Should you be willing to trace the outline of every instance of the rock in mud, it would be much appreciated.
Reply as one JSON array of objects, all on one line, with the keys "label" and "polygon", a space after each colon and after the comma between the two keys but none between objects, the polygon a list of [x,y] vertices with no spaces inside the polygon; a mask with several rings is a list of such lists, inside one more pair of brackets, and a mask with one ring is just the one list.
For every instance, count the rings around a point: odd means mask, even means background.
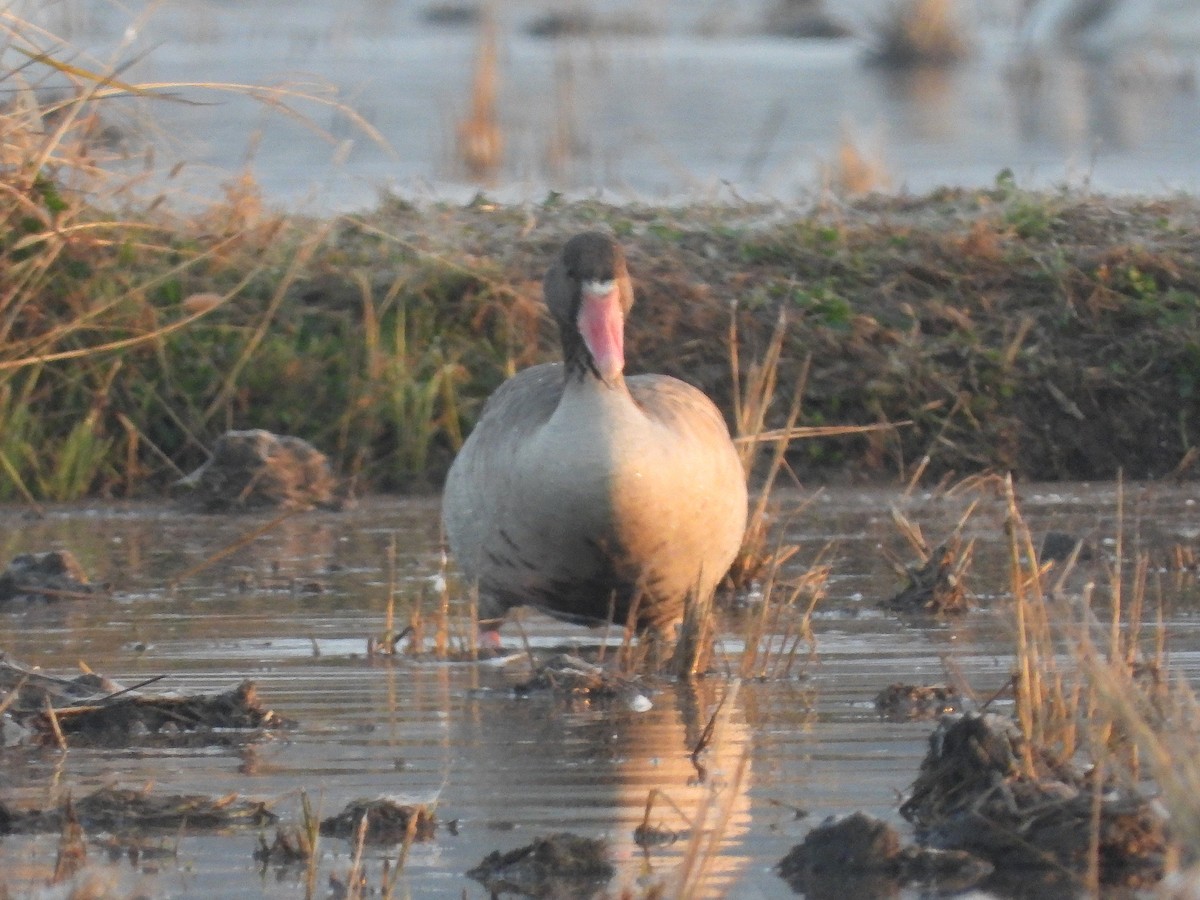
[{"label": "rock in mud", "polygon": [[246,511],[260,509],[307,509],[316,507],[334,509],[344,507],[344,498],[337,496],[337,484],[326,456],[301,438],[277,435],[262,429],[226,432],[215,442],[210,460],[173,486],[173,492],[185,503],[206,512]]},{"label": "rock in mud", "polygon": [[481,883],[494,894],[513,893],[544,900],[581,900],[601,895],[607,882],[614,876],[615,870],[609,859],[608,846],[604,840],[582,837],[567,833],[558,833],[542,838],[538,838],[530,845],[505,853],[493,851],[478,866],[467,872],[467,876]]},{"label": "rock in mud", "polygon": [[380,798],[372,800],[357,800],[350,802],[342,812],[335,816],[321,820],[320,834],[356,841],[362,821],[366,820],[364,839],[367,843],[386,844],[404,843],[411,828],[412,840],[422,841],[431,839],[436,832],[437,822],[431,809],[423,804],[413,805],[403,805],[389,798]]},{"label": "rock in mud", "polygon": [[940,615],[961,613],[969,610],[970,606],[963,582],[963,573],[970,560],[970,553],[961,553],[961,543],[957,538],[935,548],[920,567],[907,567],[908,585],[895,595],[881,604],[886,608],[901,612]]},{"label": "rock in mud", "polygon": [[58,806],[40,810],[19,810],[0,804],[0,833],[34,833],[59,832],[71,822],[76,822],[87,831],[106,831],[114,834],[144,830],[203,831],[265,827],[278,819],[262,802],[241,798],[234,794],[215,798],[202,795],[154,795],[147,791],[105,787],[78,800],[68,797]]},{"label": "rock in mud", "polygon": [[913,881],[936,885],[939,890],[964,890],[979,882],[992,871],[989,865],[968,853],[932,851],[903,846],[898,832],[889,824],[860,812],[842,818],[827,820],[808,834],[803,842],[792,849],[778,865],[778,873],[793,889],[810,897],[881,897],[895,894],[904,885]]},{"label": "rock in mud", "polygon": [[106,586],[91,584],[78,561],[69,551],[51,551],[37,554],[22,554],[15,557],[0,575],[0,602],[71,598],[94,595],[106,591]]},{"label": "rock in mud", "polygon": [[960,711],[964,701],[962,695],[945,685],[915,685],[894,683],[881,691],[876,698],[876,707],[881,716],[892,721],[906,721],[936,718],[946,714]]},{"label": "rock in mud", "polygon": [[[1086,773],[1070,763],[1060,763],[1040,748],[1029,747],[1014,721],[995,714],[946,716],[931,737],[929,749],[901,814],[915,825],[921,842],[934,847],[967,850],[993,863],[998,876],[1010,877],[1017,872],[1039,872],[1063,875],[1068,882],[1081,879],[1087,870],[1091,843],[1095,789]],[[1099,866],[1101,881],[1108,885],[1145,886],[1162,878],[1166,845],[1164,818],[1150,802],[1128,789],[1104,784],[1099,805]]]}]

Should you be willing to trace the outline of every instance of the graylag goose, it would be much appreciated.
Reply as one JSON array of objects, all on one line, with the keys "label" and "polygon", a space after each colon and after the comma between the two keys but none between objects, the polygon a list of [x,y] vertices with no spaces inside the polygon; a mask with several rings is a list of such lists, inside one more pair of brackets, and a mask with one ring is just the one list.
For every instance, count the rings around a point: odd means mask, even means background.
[{"label": "graylag goose", "polygon": [[587,232],[568,240],[544,277],[544,298],[560,330],[563,362],[533,366],[508,379],[489,399],[449,472],[443,499],[443,518],[450,549],[462,574],[478,586],[481,627],[488,642],[497,642],[500,621],[511,606],[530,605],[565,620],[595,625],[609,620],[625,625],[634,609],[638,628],[670,636],[670,627],[681,619],[687,595],[712,593],[731,565],[743,536],[748,509],[745,476],[724,421],[714,404],[699,389],[667,375],[624,376],[624,323],[634,298],[622,248],[605,233]]}]

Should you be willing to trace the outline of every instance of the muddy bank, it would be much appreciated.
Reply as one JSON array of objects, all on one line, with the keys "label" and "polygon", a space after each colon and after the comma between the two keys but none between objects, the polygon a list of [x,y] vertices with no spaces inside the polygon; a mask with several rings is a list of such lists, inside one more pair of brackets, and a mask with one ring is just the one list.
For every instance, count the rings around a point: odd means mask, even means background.
[{"label": "muddy bank", "polygon": [[[733,406],[727,342],[731,304],[737,303],[742,369],[761,354],[779,313],[789,320],[775,413],[779,421],[804,360],[812,357],[802,421],[806,424],[910,423],[889,434],[804,442],[793,458],[810,477],[910,474],[928,454],[927,475],[1003,468],[1037,480],[1111,478],[1118,471],[1155,478],[1173,470],[1200,435],[1200,425],[1188,411],[1200,387],[1200,243],[1195,202],[1185,199],[1130,201],[1072,195],[1026,194],[1002,179],[992,191],[947,190],[919,198],[882,198],[808,212],[756,207],[671,210],[557,204],[530,210],[496,209],[484,204],[435,217],[392,206],[369,221],[427,253],[501,270],[501,284],[516,295],[503,304],[506,327],[531,333],[541,271],[561,236],[582,227],[610,227],[625,238],[639,299],[629,325],[629,369],[667,372],[700,384],[728,410]],[[494,290],[496,284],[483,279],[454,298],[473,323],[488,321],[476,295]],[[517,352],[518,365],[535,357]]]},{"label": "muddy bank", "polygon": [[[1003,175],[991,190],[943,190],[921,197],[883,197],[807,210],[759,205],[663,208],[564,201],[552,195],[539,205],[506,208],[481,199],[465,207],[415,207],[393,198],[364,214],[320,223],[240,218],[237,223],[170,221],[172,242],[220,250],[163,276],[174,256],[142,257],[121,272],[152,285],[140,294],[147,309],[114,323],[105,340],[190,311],[190,299],[229,293],[198,319],[145,345],[103,353],[85,379],[78,359],[8,371],[11,395],[25,397],[42,426],[29,432],[49,457],[86,423],[95,470],[79,481],[91,493],[152,493],[207,460],[203,449],[229,424],[297,435],[328,455],[335,471],[365,490],[436,486],[487,394],[512,371],[555,356],[555,339],[540,303],[540,276],[562,238],[584,228],[610,228],[626,245],[639,300],[628,325],[628,370],[672,373],[702,386],[730,413],[734,402],[728,336],[735,303],[741,374],[761,355],[781,313],[788,323],[772,423],[781,422],[804,364],[809,361],[802,425],[894,423],[894,431],[803,441],[791,460],[803,477],[814,480],[927,478],[995,469],[1034,479],[1159,478],[1178,471],[1196,478],[1189,452],[1200,440],[1195,404],[1200,385],[1200,205],[1186,197],[1135,199],[1025,192]],[[111,249],[95,242],[64,248],[55,270],[65,292],[79,267],[102,273]],[[20,321],[13,337],[33,342],[44,322]],[[71,333],[72,347],[89,343],[88,333]],[[35,495],[41,482],[30,473],[26,486]]]}]

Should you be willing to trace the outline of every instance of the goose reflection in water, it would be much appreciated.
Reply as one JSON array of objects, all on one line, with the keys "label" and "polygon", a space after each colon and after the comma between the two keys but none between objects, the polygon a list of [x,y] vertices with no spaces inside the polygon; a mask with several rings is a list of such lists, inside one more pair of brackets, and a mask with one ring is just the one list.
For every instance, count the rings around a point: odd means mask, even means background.
[{"label": "goose reflection in water", "polygon": [[[472,757],[485,760],[472,797],[475,811],[459,810],[494,830],[494,845],[503,852],[528,844],[534,836],[563,831],[607,838],[618,873],[608,887],[611,897],[629,887],[639,897],[643,887],[662,882],[668,896],[678,896],[686,880],[696,897],[726,897],[750,858],[740,847],[750,827],[750,732],[737,699],[737,682],[713,679],[667,685],[653,695],[653,708],[638,713],[621,701],[563,708],[564,700],[536,695],[522,702],[484,692],[455,726],[448,764],[460,772]],[[525,810],[544,810],[545,821],[510,822],[515,805]],[[592,778],[554,775],[589,770]],[[450,784],[461,783],[461,776],[451,775]]]}]

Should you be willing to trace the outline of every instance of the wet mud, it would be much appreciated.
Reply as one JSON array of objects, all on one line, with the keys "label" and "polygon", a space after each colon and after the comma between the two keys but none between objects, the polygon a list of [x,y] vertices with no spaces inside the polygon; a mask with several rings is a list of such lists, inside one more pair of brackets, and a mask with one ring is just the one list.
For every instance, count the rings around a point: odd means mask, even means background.
[{"label": "wet mud", "polygon": [[69,551],[48,551],[40,553],[25,553],[14,557],[0,575],[0,603],[79,598],[105,593],[106,586],[91,584],[81,565]]},{"label": "wet mud", "polygon": [[0,833],[63,832],[73,827],[116,835],[148,831],[210,830],[223,831],[258,828],[275,823],[279,818],[261,801],[245,799],[233,794],[217,797],[171,794],[121,788],[102,788],[92,793],[75,799],[68,796],[57,806],[40,809],[21,809],[0,805]]},{"label": "wet mud", "polygon": [[495,851],[467,873],[469,877],[483,884],[493,895],[512,894],[544,900],[560,900],[595,897],[615,874],[615,868],[609,860],[609,849],[605,841],[566,833],[559,833],[535,839],[533,843],[504,853]]},{"label": "wet mud", "polygon": [[1155,884],[1163,875],[1167,845],[1165,817],[1153,800],[1126,786],[1094,783],[1094,773],[1055,759],[1043,747],[1029,746],[1014,722],[1004,716],[970,714],[944,719],[930,737],[928,753],[900,813],[915,825],[919,840],[934,847],[965,850],[988,860],[1008,883],[1018,882],[1023,874],[1039,881],[1057,881],[1065,887],[1081,883],[1087,872],[1093,839],[1097,844],[1100,883],[1143,888]]}]

